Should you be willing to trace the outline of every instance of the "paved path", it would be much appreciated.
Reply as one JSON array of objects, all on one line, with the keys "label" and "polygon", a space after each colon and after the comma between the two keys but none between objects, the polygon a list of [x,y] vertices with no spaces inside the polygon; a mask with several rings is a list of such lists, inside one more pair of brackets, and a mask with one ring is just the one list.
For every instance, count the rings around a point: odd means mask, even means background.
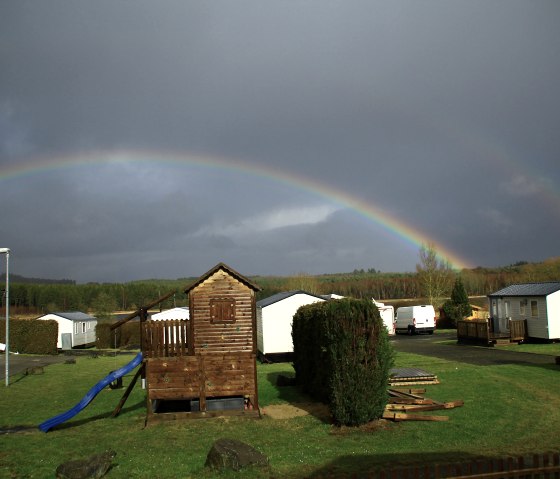
[{"label": "paved path", "polygon": [[[68,359],[68,357],[62,354],[56,355],[39,356],[33,355],[28,355],[10,354],[9,361],[9,373],[10,377],[24,373],[29,368],[44,366],[55,363],[61,363]],[[5,354],[0,354],[0,378],[3,384],[5,379]]]},{"label": "paved path", "polygon": [[510,346],[507,350],[496,347],[477,346],[460,344],[441,344],[440,341],[456,340],[456,334],[439,334],[430,335],[396,335],[390,338],[395,350],[440,358],[483,366],[490,365],[513,364],[542,365],[550,365],[555,363],[555,356],[520,352],[515,352],[515,346]]}]

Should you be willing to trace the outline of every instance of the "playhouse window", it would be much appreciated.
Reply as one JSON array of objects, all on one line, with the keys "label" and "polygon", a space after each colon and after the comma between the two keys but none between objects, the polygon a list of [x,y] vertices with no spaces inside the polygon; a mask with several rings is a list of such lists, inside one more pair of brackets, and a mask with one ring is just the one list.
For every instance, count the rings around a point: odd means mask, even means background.
[{"label": "playhouse window", "polygon": [[210,301],[210,312],[211,322],[214,323],[235,322],[235,299],[231,298],[212,298]]}]

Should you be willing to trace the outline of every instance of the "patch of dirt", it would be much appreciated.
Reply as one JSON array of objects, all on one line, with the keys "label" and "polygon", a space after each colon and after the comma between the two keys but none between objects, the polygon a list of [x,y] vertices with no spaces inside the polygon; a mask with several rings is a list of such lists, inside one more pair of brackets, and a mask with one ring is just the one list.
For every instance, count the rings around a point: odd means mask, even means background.
[{"label": "patch of dirt", "polygon": [[260,410],[262,414],[273,419],[289,419],[308,415],[312,415],[323,420],[330,421],[330,412],[327,405],[319,403],[299,403],[295,404],[290,404],[270,405]]},{"label": "patch of dirt", "polygon": [[358,426],[342,426],[334,427],[330,432],[330,434],[335,435],[345,435],[352,434],[358,432],[365,432],[369,433],[389,429],[394,427],[394,423],[385,419],[378,419],[362,425]]},{"label": "patch of dirt", "polygon": [[[275,420],[290,419],[308,415],[312,415],[326,422],[331,423],[331,417],[329,409],[327,405],[319,403],[299,403],[295,404],[289,404],[271,405],[260,410],[263,415]],[[330,432],[333,435],[347,435],[355,433],[372,433],[378,431],[390,429],[396,425],[393,422],[385,419],[378,419],[359,426],[333,426]]]},{"label": "patch of dirt", "polygon": [[10,427],[0,427],[0,435],[8,434],[25,433],[32,433],[37,432],[40,430],[35,426],[12,426]]}]

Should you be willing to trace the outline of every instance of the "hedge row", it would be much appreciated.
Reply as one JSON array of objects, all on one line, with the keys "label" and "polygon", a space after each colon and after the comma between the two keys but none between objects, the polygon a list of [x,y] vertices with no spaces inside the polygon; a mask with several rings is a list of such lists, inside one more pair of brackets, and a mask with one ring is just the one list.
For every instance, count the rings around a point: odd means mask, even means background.
[{"label": "hedge row", "polygon": [[[28,354],[57,355],[57,347],[58,324],[55,320],[9,320],[9,336],[10,342],[9,347],[10,351]],[[5,343],[5,319],[0,321],[0,342]]]},{"label": "hedge row", "polygon": [[378,310],[371,300],[342,299],[317,303],[301,307],[293,318],[294,367],[297,381],[305,391],[317,400],[328,404],[336,423],[346,425],[359,425],[381,417],[388,400],[387,388],[390,370],[393,364],[393,350]]},{"label": "hedge row", "polygon": [[100,349],[115,348],[140,348],[140,325],[138,321],[130,321],[112,331],[110,329],[111,322],[98,322],[96,329],[96,347]]}]

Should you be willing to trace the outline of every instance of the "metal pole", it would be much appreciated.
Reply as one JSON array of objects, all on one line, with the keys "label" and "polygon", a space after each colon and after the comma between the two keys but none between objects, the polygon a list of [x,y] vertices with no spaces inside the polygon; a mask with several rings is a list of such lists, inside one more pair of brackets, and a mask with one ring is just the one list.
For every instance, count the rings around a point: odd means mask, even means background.
[{"label": "metal pole", "polygon": [[5,301],[5,323],[6,321],[5,330],[5,385],[9,387],[9,258],[10,248],[0,248],[0,253],[6,253],[6,278]]},{"label": "metal pole", "polygon": [[6,317],[6,330],[5,334],[6,338],[5,345],[6,343],[5,360],[5,385],[9,387],[9,304],[10,306],[9,297],[9,256],[10,250],[8,249],[6,253],[6,307],[5,311]]}]

